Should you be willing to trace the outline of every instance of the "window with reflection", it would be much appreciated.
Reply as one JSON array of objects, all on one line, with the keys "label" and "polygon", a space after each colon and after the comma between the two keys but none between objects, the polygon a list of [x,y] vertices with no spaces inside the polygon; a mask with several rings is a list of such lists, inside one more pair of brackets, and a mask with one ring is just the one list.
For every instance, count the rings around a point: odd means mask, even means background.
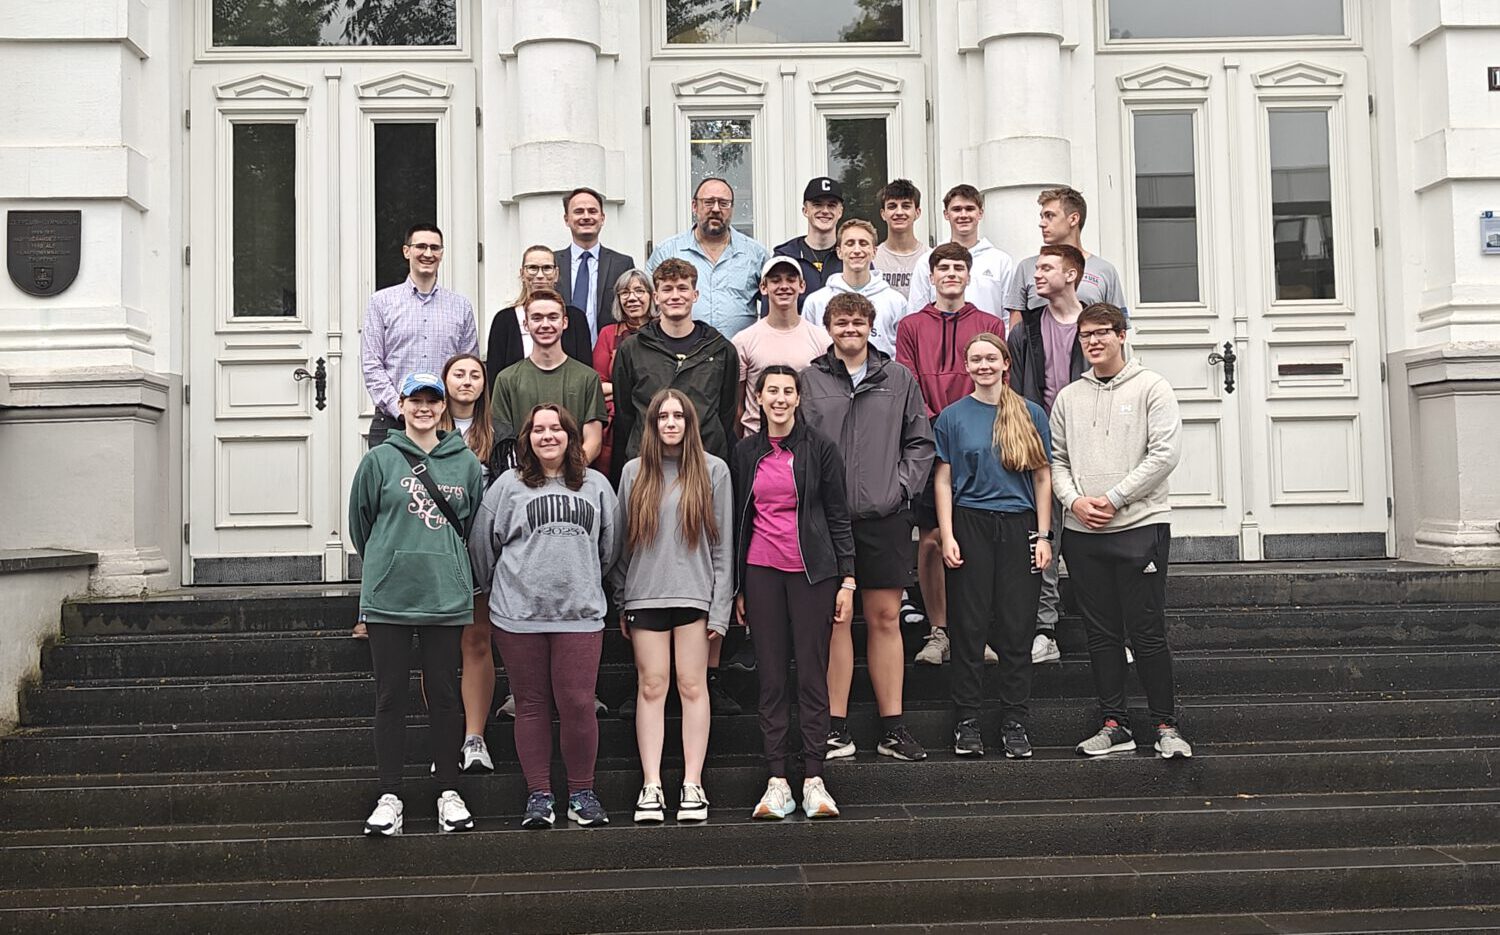
[{"label": "window with reflection", "polygon": [[886,224],[881,218],[877,200],[878,192],[890,178],[888,171],[887,122],[885,117],[843,117],[827,119],[828,157],[828,175],[841,183],[845,202],[844,218],[862,218],[874,224],[882,241],[886,235]]},{"label": "window with reflection", "polygon": [[697,0],[666,0],[667,43],[684,45],[867,42],[904,42],[904,0]]},{"label": "window with reflection", "polygon": [[1109,0],[1108,9],[1109,38],[1118,40],[1143,39],[1243,38],[1309,36],[1346,36],[1343,0],[1256,0],[1252,4],[1234,0]]},{"label": "window with reflection", "polygon": [[1200,301],[1200,287],[1194,120],[1193,112],[1136,112],[1133,121],[1139,301],[1143,303],[1194,303]]},{"label": "window with reflection", "polygon": [[750,117],[697,118],[690,121],[690,169],[692,191],[704,178],[717,177],[727,181],[735,193],[731,226],[747,236],[754,237],[754,180],[752,122]]},{"label": "window with reflection", "polygon": [[231,218],[232,287],[231,314],[236,317],[295,317],[297,313],[297,277],[298,235],[296,214],[297,128],[294,123],[235,123],[231,135],[232,155]]},{"label": "window with reflection", "polygon": [[212,25],[213,45],[225,47],[411,46],[457,46],[456,0],[214,0]]},{"label": "window with reflection", "polygon": [[377,123],[374,127],[374,250],[375,288],[381,288],[403,282],[409,273],[409,265],[401,251],[407,229],[418,222],[437,223],[436,126],[430,122],[415,123]]},{"label": "window with reflection", "polygon": [[1272,225],[1276,291],[1277,300],[1336,299],[1328,111],[1321,109],[1277,109],[1269,112],[1269,137]]}]

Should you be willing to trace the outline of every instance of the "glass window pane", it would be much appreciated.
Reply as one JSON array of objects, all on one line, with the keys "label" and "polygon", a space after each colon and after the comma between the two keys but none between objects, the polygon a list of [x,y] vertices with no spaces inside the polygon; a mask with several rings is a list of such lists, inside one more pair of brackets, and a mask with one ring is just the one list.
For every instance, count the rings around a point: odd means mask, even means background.
[{"label": "glass window pane", "polygon": [[828,150],[828,175],[842,184],[845,201],[845,218],[861,218],[873,222],[878,232],[878,241],[886,238],[886,226],[880,215],[877,194],[889,179],[887,153],[887,126],[885,117],[861,117],[857,118],[830,118],[827,122]]},{"label": "glass window pane", "polygon": [[814,4],[803,0],[666,0],[667,35],[669,44],[757,44],[857,42],[900,42],[904,40],[904,0],[818,0]]},{"label": "glass window pane", "polygon": [[1134,114],[1134,140],[1138,274],[1141,303],[1199,302],[1200,292],[1195,164],[1194,115],[1188,112]]},{"label": "glass window pane", "polygon": [[1278,300],[1336,299],[1335,286],[1328,115],[1326,110],[1272,110],[1269,116],[1269,137],[1276,291]]},{"label": "glass window pane", "polygon": [[232,315],[237,316],[295,316],[297,312],[296,125],[289,123],[236,123],[232,135],[232,257],[233,279]]},{"label": "glass window pane", "polygon": [[215,0],[213,8],[213,42],[215,46],[261,46],[280,47],[313,46],[456,46],[456,0]]},{"label": "glass window pane", "polygon": [[734,192],[733,227],[745,235],[754,237],[754,170],[752,156],[751,118],[710,118],[690,120],[690,153],[691,191],[706,177],[721,178],[728,182]]},{"label": "glass window pane", "polygon": [[407,229],[414,223],[437,223],[436,170],[436,125],[425,123],[377,123],[374,128],[374,187],[375,253],[376,289],[404,282],[410,270],[401,250]]},{"label": "glass window pane", "polygon": [[1345,36],[1343,0],[1258,0],[1250,4],[1238,0],[1110,0],[1108,12],[1110,39],[1318,36]]}]

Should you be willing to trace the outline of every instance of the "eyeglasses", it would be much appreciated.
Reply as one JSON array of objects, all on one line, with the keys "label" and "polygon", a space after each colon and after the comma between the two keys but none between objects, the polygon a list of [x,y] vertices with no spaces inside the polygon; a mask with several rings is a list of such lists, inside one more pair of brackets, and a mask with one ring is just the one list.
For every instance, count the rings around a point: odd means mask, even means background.
[{"label": "eyeglasses", "polygon": [[732,199],[714,198],[699,198],[698,203],[706,208],[727,208],[731,207],[733,203]]},{"label": "eyeglasses", "polygon": [[1114,329],[1110,328],[1105,328],[1086,332],[1082,331],[1078,332],[1078,339],[1080,343],[1085,344],[1095,341],[1102,342],[1108,337],[1116,333]]},{"label": "eyeglasses", "polygon": [[642,296],[650,296],[652,291],[640,286],[633,286],[625,289],[618,290],[616,294],[622,297],[629,295]]},{"label": "eyeglasses", "polygon": [[411,243],[406,245],[414,252],[420,253],[427,252],[437,254],[441,254],[445,248],[441,244],[421,243]]},{"label": "eyeglasses", "polygon": [[522,267],[522,271],[528,275],[536,275],[553,272],[557,270],[557,266],[552,264],[546,265],[526,265]]}]

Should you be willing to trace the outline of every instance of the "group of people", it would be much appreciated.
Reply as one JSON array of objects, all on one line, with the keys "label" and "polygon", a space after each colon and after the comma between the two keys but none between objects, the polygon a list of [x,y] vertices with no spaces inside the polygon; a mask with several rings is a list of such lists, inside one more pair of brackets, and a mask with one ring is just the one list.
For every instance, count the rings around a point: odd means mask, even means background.
[{"label": "group of people", "polygon": [[[607,617],[631,641],[638,680],[633,708],[643,779],[633,819],[663,822],[668,810],[661,769],[667,695],[674,684],[681,703],[684,771],[675,820],[704,821],[710,805],[702,774],[713,715],[740,712],[717,680],[721,664],[755,672],[768,781],[754,818],[835,817],[839,809],[822,776],[825,762],[857,753],[848,722],[856,600],[865,626],[869,674],[882,727],[877,753],[912,762],[928,755],[903,722],[904,621],[931,625],[917,663],[951,663],[955,755],[983,756],[983,668],[998,666],[1002,751],[1012,759],[1033,755],[1026,728],[1033,664],[1057,660],[1057,559],[1064,554],[1086,630],[1101,727],[1076,747],[1090,757],[1135,749],[1124,693],[1132,648],[1162,758],[1193,755],[1177,726],[1164,600],[1170,548],[1167,478],[1179,459],[1180,418],[1171,386],[1126,353],[1127,317],[1115,268],[1077,245],[1087,206],[1072,188],[1041,193],[1041,251],[1020,264],[978,234],[984,199],[971,185],[954,186],[943,200],[952,240],[928,250],[914,235],[922,196],[909,180],[893,180],[879,194],[885,241],[867,219],[845,219],[838,181],[814,178],[803,194],[807,232],[769,251],[732,227],[733,193],[725,180],[706,178],[694,192],[694,227],[660,244],[644,268],[600,243],[605,199],[583,187],[562,199],[571,245],[524,251],[518,301],[495,318],[482,359],[471,305],[436,282],[444,244],[434,224],[413,225],[404,243],[410,277],[372,296],[362,337],[363,371],[377,412],[349,500],[351,538],[364,559],[358,633],[369,638],[377,692],[375,734],[380,796],[364,833],[399,835],[408,674],[419,651],[442,831],[474,827],[458,788],[461,771],[494,768],[483,735],[493,704],[497,649],[510,686],[516,750],[528,792],[521,824],[547,828],[557,820],[551,777],[554,713],[567,775],[567,818],[585,827],[610,820],[593,787],[598,740],[596,684]],[[789,737],[794,662],[799,738]]]}]

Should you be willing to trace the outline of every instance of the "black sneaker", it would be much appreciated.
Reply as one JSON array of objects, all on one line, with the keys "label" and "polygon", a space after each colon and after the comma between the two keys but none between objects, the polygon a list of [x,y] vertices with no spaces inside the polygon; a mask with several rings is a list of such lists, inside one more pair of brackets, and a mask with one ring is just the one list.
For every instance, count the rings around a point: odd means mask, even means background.
[{"label": "black sneaker", "polygon": [[906,761],[918,761],[926,759],[928,752],[918,743],[905,726],[901,725],[887,733],[879,743],[876,750],[879,754]]},{"label": "black sneaker", "polygon": [[925,624],[927,620],[924,610],[920,607],[908,596],[904,596],[899,611],[899,619],[902,624],[915,626]]},{"label": "black sneaker", "polygon": [[741,705],[725,691],[720,681],[716,676],[710,675],[708,682],[708,691],[712,716],[727,716],[738,715],[742,713]]},{"label": "black sneaker", "polygon": [[984,756],[985,751],[979,724],[977,718],[970,718],[959,721],[954,732],[954,754],[961,756],[973,756],[980,757]]},{"label": "black sneaker", "polygon": [[745,640],[729,659],[721,662],[721,668],[728,671],[735,671],[749,673],[755,672],[757,666],[753,643],[750,637],[746,636]]},{"label": "black sneaker", "polygon": [[1002,727],[1002,740],[1005,756],[1009,758],[1030,758],[1033,753],[1032,747],[1024,727],[1018,721],[1010,720],[1004,723]]},{"label": "black sneaker", "polygon": [[846,726],[842,731],[830,731],[826,739],[825,760],[830,760],[856,756],[856,746],[851,734]]}]

